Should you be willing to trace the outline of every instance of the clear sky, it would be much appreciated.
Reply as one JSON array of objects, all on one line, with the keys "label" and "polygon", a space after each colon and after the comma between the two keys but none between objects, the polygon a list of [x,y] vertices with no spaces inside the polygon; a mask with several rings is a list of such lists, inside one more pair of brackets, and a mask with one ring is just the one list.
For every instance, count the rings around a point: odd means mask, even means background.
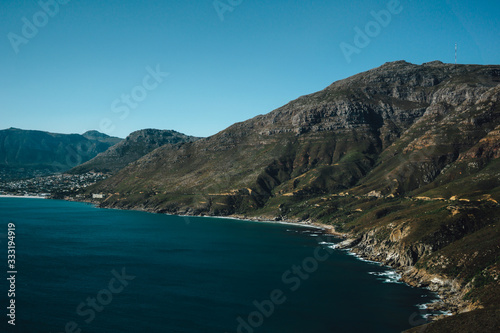
[{"label": "clear sky", "polygon": [[140,0],[0,0],[0,129],[14,127],[64,133],[80,133],[94,129],[116,136],[124,137],[133,131],[145,128],[173,129],[190,135],[210,136],[236,122],[269,112],[300,96],[320,90],[335,81],[381,65],[387,61],[404,60],[418,64],[435,60],[452,63],[458,42],[458,63],[500,64],[500,1],[430,0],[347,1],[325,0]]}]

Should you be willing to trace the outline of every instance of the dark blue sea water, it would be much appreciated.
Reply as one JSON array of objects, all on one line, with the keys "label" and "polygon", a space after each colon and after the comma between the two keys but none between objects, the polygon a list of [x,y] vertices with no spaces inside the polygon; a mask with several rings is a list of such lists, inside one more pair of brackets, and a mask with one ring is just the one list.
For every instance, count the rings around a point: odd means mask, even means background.
[{"label": "dark blue sea water", "polygon": [[7,276],[7,224],[12,221],[16,228],[16,282],[15,291],[16,327],[7,324],[8,284],[5,277],[1,283],[1,332],[87,332],[91,333],[132,332],[219,333],[230,332],[317,333],[350,332],[399,332],[420,319],[417,305],[431,300],[433,296],[428,291],[409,287],[399,283],[387,283],[388,268],[361,261],[343,251],[331,249],[328,243],[332,241],[307,229],[287,225],[208,218],[187,218],[137,212],[99,209],[87,204],[35,199],[0,198],[0,239],[2,276]]}]

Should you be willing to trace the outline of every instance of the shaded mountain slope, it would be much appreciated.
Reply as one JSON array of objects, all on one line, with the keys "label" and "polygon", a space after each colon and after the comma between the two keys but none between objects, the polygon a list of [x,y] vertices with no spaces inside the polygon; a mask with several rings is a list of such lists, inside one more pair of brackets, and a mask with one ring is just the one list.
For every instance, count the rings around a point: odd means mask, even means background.
[{"label": "shaded mountain slope", "polygon": [[39,131],[24,130],[12,128],[0,131],[0,168],[2,175],[2,180],[21,178],[28,178],[34,176],[38,176],[65,171],[77,165],[87,161],[104,151],[111,146],[121,141],[122,139],[111,137],[95,131],[91,131],[87,132],[82,135],[76,134],[58,134]]}]

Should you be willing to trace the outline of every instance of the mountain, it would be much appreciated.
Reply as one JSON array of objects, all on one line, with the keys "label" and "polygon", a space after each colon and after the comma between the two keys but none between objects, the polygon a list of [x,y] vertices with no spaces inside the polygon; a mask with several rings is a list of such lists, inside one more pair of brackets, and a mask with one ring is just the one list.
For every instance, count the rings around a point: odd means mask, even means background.
[{"label": "mountain", "polygon": [[121,141],[122,139],[111,137],[95,131],[89,131],[82,135],[76,134],[58,134],[40,131],[24,130],[14,128],[10,128],[5,130],[0,130],[0,180],[7,180],[25,178],[29,178],[35,176],[41,176],[65,171],[94,157],[99,153],[104,151],[113,145]]},{"label": "mountain", "polygon": [[442,307],[458,315],[428,326],[443,325],[460,330],[470,318],[480,318],[485,327],[498,325],[497,317],[500,301],[500,143],[500,65],[452,65],[436,61],[419,65],[397,61],[336,82],[321,91],[301,97],[274,111],[234,125],[213,136],[183,145],[161,147],[130,164],[115,175],[89,188],[87,197],[96,192],[106,194],[100,205],[104,207],[147,210],[152,212],[199,215],[228,215],[251,218],[319,222],[329,225],[348,238],[340,245],[369,258],[393,266],[401,273],[404,281],[414,286],[427,286],[443,295],[442,301],[433,305],[435,309]]},{"label": "mountain", "polygon": [[[90,171],[110,173],[114,173],[122,169],[130,163],[135,161],[159,147],[168,144],[180,144],[190,142],[194,142],[200,138],[190,136],[171,130],[143,129],[132,133],[124,140],[98,155],[89,161],[70,170],[70,173],[85,173]],[[93,137],[97,137],[95,133],[91,133]]]},{"label": "mountain", "polygon": [[110,144],[110,146],[117,144],[123,140],[123,139],[115,137],[108,136],[107,134],[102,133],[95,130],[90,130],[81,135],[89,140],[94,141],[98,141],[104,143]]},{"label": "mountain", "polygon": [[[320,92],[302,97],[272,112],[232,126],[214,136],[181,146],[165,146],[137,161],[112,178],[99,185],[101,190],[111,192],[144,192],[152,208],[168,208],[173,201],[181,205],[178,198],[170,200],[170,194],[182,194],[187,207],[196,207],[197,212],[224,214],[251,211],[265,206],[277,197],[341,192],[349,189],[360,196],[374,191],[383,195],[405,195],[415,191],[423,195],[428,192],[444,196],[473,194],[467,188],[460,185],[460,180],[466,180],[470,173],[482,171],[494,198],[499,199],[493,164],[497,162],[499,119],[495,108],[498,98],[499,66],[450,65],[434,62],[419,66],[403,62],[395,62],[335,83]],[[200,206],[197,202],[206,201],[204,195],[232,193],[229,198],[239,197],[239,202],[219,206],[215,204]],[[116,205],[134,205],[135,201],[127,196]],[[470,169],[468,165],[473,159],[478,166]],[[483,193],[475,191],[474,197],[480,197]],[[444,184],[453,184],[445,191]],[[144,198],[136,198],[141,205]],[[115,202],[112,197],[107,204]]]}]

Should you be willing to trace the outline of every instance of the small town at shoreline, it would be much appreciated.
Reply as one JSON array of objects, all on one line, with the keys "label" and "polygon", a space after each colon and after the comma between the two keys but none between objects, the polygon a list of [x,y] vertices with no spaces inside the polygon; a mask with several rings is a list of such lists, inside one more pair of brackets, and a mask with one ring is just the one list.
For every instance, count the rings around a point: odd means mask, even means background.
[{"label": "small town at shoreline", "polygon": [[47,176],[7,181],[0,181],[0,196],[33,197],[47,198],[68,199],[77,196],[79,191],[94,184],[99,181],[107,178],[107,174],[90,172],[81,175],[65,174],[56,174]]}]

